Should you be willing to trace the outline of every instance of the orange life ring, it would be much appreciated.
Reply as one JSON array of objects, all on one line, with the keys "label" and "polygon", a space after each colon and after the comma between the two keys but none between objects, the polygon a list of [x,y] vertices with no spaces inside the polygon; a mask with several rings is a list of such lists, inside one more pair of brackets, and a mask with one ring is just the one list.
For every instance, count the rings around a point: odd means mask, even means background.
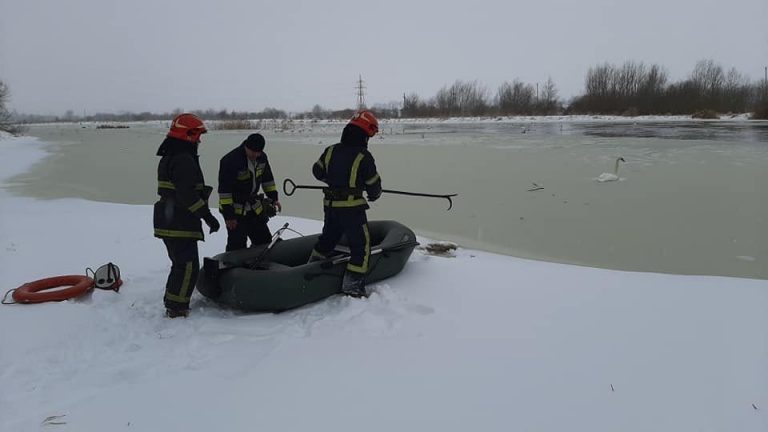
[{"label": "orange life ring", "polygon": [[[27,283],[14,290],[12,296],[13,300],[19,303],[36,303],[52,301],[60,301],[65,300],[79,296],[85,293],[94,286],[94,280],[88,276],[76,275],[65,275],[42,279]],[[50,291],[44,291],[63,286],[70,286],[67,288]]]}]

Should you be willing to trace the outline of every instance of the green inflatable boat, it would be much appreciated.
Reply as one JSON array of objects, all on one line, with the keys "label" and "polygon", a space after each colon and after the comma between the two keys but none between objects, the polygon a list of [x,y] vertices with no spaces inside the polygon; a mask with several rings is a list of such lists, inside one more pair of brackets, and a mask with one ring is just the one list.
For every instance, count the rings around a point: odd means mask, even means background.
[{"label": "green inflatable boat", "polygon": [[[199,292],[218,303],[244,311],[261,312],[280,312],[315,302],[340,292],[342,278],[350,254],[343,236],[335,253],[326,260],[306,263],[318,239],[319,234],[285,240],[278,237],[272,243],[251,248],[223,253],[210,258],[205,258],[197,284]],[[413,250],[418,245],[415,234],[407,227],[395,221],[372,221],[368,223],[371,240],[371,255],[366,282],[371,283],[394,276],[402,270]],[[280,231],[287,228],[286,224]]]}]

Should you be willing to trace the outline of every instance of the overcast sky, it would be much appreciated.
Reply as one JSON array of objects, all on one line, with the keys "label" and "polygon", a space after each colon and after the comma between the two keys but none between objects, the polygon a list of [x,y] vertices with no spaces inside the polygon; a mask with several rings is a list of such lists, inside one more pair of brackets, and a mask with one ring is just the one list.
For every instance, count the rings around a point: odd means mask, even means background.
[{"label": "overcast sky", "polygon": [[698,60],[712,58],[727,68],[734,67],[753,79],[761,79],[768,60],[768,0],[424,0],[351,1],[343,0],[205,0],[0,0],[0,78],[12,88],[11,108],[23,113],[60,114],[70,109],[76,112],[167,111],[174,109],[230,109],[259,111],[268,106],[293,111],[309,110],[315,104],[334,109],[355,107],[355,83],[360,73],[366,83],[368,104],[400,101],[404,92],[415,92],[425,99],[456,80],[478,80],[494,95],[499,84],[518,78],[533,85],[552,76],[563,99],[581,93],[587,68],[602,62],[621,63],[632,60],[665,65],[673,81],[686,77]]}]

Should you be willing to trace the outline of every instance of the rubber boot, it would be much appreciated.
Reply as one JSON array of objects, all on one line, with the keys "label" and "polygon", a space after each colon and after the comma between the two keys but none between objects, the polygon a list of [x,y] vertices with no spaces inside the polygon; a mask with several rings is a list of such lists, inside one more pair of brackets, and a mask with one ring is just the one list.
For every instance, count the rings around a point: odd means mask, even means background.
[{"label": "rubber boot", "polygon": [[171,318],[175,318],[182,317],[184,318],[188,317],[189,313],[189,309],[177,309],[167,308],[166,311],[166,317]]},{"label": "rubber boot", "polygon": [[365,285],[365,275],[361,273],[346,271],[342,281],[342,289],[341,287],[342,294],[357,298],[366,297],[368,296]]}]

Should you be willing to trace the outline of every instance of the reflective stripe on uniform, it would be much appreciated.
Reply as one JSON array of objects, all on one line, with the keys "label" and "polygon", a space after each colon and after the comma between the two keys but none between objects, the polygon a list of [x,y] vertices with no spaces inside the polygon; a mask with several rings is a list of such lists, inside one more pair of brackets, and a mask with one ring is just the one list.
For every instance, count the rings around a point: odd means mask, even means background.
[{"label": "reflective stripe on uniform", "polygon": [[327,170],[329,168],[331,157],[334,147],[335,146],[331,146],[327,149],[326,153],[325,158],[324,164],[325,162],[325,169]]},{"label": "reflective stripe on uniform", "polygon": [[334,200],[332,201],[328,200],[324,200],[324,205],[328,207],[339,208],[343,208],[361,206],[367,204],[367,201],[363,198],[352,199],[342,200]]},{"label": "reflective stripe on uniform", "polygon": [[192,290],[190,288],[192,285],[191,280],[194,267],[195,263],[190,261],[185,264],[185,268],[184,275],[179,291],[178,295],[166,292],[165,299],[179,303],[188,304],[191,298],[191,294]]},{"label": "reflective stripe on uniform", "polygon": [[172,238],[185,238],[196,239],[203,240],[203,235],[201,232],[195,231],[167,230],[168,229],[155,229],[154,234],[159,237]]},{"label": "reflective stripe on uniform", "polygon": [[244,207],[243,208],[243,214],[248,213],[246,212],[251,211],[253,212],[257,215],[261,214],[263,210],[262,202],[258,200],[253,203],[246,203]]},{"label": "reflective stripe on uniform", "polygon": [[191,296],[190,283],[193,270],[193,263],[194,262],[190,261],[186,263],[185,272],[180,291],[179,296],[188,300]]},{"label": "reflective stripe on uniform", "polygon": [[271,182],[266,182],[262,183],[262,187],[264,191],[265,192],[269,192],[276,191],[277,189],[274,181],[269,181]]},{"label": "reflective stripe on uniform", "polygon": [[375,183],[376,181],[380,179],[380,177],[378,173],[374,175],[374,176],[367,180],[365,182],[366,185],[371,185]]},{"label": "reflective stripe on uniform", "polygon": [[168,293],[165,294],[165,299],[179,303],[183,303],[185,304],[189,302],[191,298],[191,296],[186,298],[176,295]]},{"label": "reflective stripe on uniform", "polygon": [[363,153],[359,153],[353,162],[350,174],[349,183],[349,188],[355,188],[356,186],[357,176],[360,164],[364,157]]},{"label": "reflective stripe on uniform", "polygon": [[370,237],[367,223],[363,225],[363,229],[365,238],[364,254],[362,266],[358,266],[348,263],[346,269],[353,272],[362,273],[367,273],[368,269],[370,254]]},{"label": "reflective stripe on uniform", "polygon": [[193,213],[202,208],[205,206],[205,202],[203,200],[199,200],[189,207],[188,206],[188,210],[192,213]]},{"label": "reflective stripe on uniform", "polygon": [[219,193],[219,202],[220,206],[227,205],[231,205],[234,203],[233,194],[231,193]]},{"label": "reflective stripe on uniform", "polygon": [[[158,183],[158,188],[161,189],[166,189],[175,190],[176,188],[174,183],[170,181],[165,181],[159,180]],[[194,187],[196,191],[201,191],[205,189],[205,185],[202,183],[197,183]]]}]

